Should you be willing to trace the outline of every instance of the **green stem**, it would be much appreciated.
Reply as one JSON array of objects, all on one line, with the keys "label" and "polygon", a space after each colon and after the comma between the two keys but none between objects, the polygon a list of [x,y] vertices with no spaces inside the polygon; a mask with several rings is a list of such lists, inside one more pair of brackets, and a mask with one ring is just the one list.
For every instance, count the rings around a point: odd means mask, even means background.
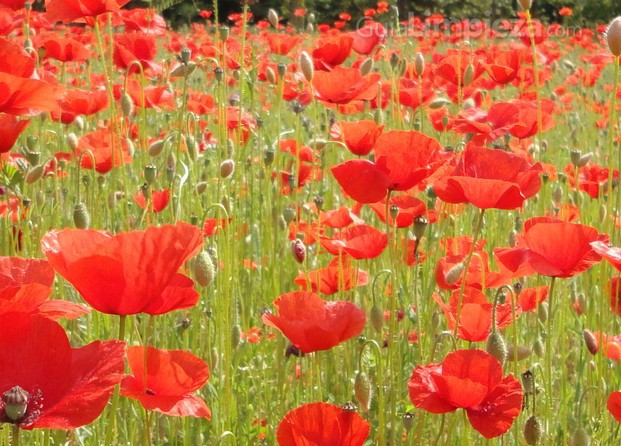
[{"label": "green stem", "polygon": [[545,375],[546,417],[546,421],[547,429],[544,431],[550,434],[551,430],[550,419],[552,415],[552,368],[551,347],[552,323],[554,313],[553,308],[553,294],[556,277],[551,277],[551,280],[549,288],[548,297],[549,312],[547,322],[547,330],[545,342]]},{"label": "green stem", "polygon": [[[111,408],[109,414],[109,418],[105,438],[105,444],[110,445],[114,444],[113,439],[117,439],[116,430],[117,432],[116,417],[116,413],[119,401],[119,397],[120,389],[118,384],[114,391]],[[120,341],[124,341],[125,337],[126,319],[126,315],[119,315],[119,329],[118,338]]]},{"label": "green stem", "polygon": [[17,424],[13,424],[11,428],[12,435],[11,436],[11,443],[10,441],[11,446],[19,446],[20,441],[20,429],[18,425]]}]

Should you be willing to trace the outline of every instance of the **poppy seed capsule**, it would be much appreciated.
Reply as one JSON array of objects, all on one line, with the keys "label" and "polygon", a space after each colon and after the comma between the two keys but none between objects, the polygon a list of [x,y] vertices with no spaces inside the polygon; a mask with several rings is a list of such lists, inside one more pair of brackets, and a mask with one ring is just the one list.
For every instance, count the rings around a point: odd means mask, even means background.
[{"label": "poppy seed capsule", "polygon": [[543,427],[539,419],[535,416],[530,416],[527,420],[524,426],[523,433],[524,438],[527,444],[532,446],[537,444],[543,435]]},{"label": "poppy seed capsule", "polygon": [[208,287],[213,280],[215,276],[215,269],[212,257],[205,251],[198,254],[194,262],[193,266],[193,270],[194,276],[196,280],[200,285],[204,287]]},{"label": "poppy seed capsule", "polygon": [[506,343],[501,333],[494,331],[489,336],[487,340],[486,347],[486,352],[495,357],[500,363],[503,367],[507,358],[508,351]]},{"label": "poppy seed capsule", "polygon": [[18,421],[23,418],[27,410],[30,394],[19,386],[15,386],[3,394],[2,399],[5,405],[4,409],[7,418],[12,421]]},{"label": "poppy seed capsule", "polygon": [[86,206],[84,203],[77,203],[74,208],[73,217],[74,223],[77,229],[88,229],[90,225],[90,215]]},{"label": "poppy seed capsule", "polygon": [[235,167],[235,163],[232,159],[228,159],[221,162],[220,167],[220,177],[224,179],[229,177],[234,173]]},{"label": "poppy seed capsule", "polygon": [[586,329],[584,330],[583,331],[583,337],[587,348],[589,352],[593,355],[597,354],[599,347],[596,339],[594,335],[590,330]]},{"label": "poppy seed capsule", "polygon": [[314,66],[313,61],[310,56],[305,50],[301,54],[299,59],[301,71],[308,83],[312,82],[314,75]]},{"label": "poppy seed capsule", "polygon": [[297,239],[291,242],[291,251],[294,258],[300,264],[304,262],[306,254],[306,248],[304,244],[301,239]]},{"label": "poppy seed capsule", "polygon": [[416,239],[416,240],[420,241],[424,234],[428,225],[428,219],[423,216],[419,216],[414,219],[413,226],[413,232]]},{"label": "poppy seed capsule", "polygon": [[157,175],[157,168],[158,167],[153,164],[147,164],[144,168],[144,176],[145,180],[148,184],[152,184],[155,180]]},{"label": "poppy seed capsule", "polygon": [[407,412],[403,414],[402,418],[403,426],[407,434],[408,433],[409,433],[413,427],[414,423],[414,414],[410,412]]},{"label": "poppy seed capsule", "polygon": [[608,46],[611,53],[616,57],[621,56],[621,16],[617,17],[611,21],[605,33]]},{"label": "poppy seed capsule", "polygon": [[370,381],[367,375],[363,372],[358,372],[355,377],[354,390],[355,397],[359,404],[362,412],[368,412],[370,408],[370,404],[372,397],[372,390]]}]

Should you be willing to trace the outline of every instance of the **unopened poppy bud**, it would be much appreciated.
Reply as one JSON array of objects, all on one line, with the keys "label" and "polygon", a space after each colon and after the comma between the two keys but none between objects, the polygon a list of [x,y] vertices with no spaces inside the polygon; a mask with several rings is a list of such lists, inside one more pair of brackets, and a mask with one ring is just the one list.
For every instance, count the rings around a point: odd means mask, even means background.
[{"label": "unopened poppy bud", "polygon": [[538,317],[541,322],[541,323],[545,323],[547,321],[548,317],[548,306],[547,302],[543,302],[538,305],[537,310]]},{"label": "unopened poppy bud", "polygon": [[413,232],[416,239],[420,241],[424,234],[428,225],[428,219],[423,216],[418,216],[414,219],[413,226]]},{"label": "unopened poppy bud", "polygon": [[591,159],[593,155],[593,152],[588,152],[580,157],[576,165],[578,167],[582,167],[586,166]]},{"label": "unopened poppy bud", "polygon": [[185,138],[185,142],[188,153],[189,156],[192,161],[196,161],[196,160],[198,156],[198,146],[195,139],[192,135],[187,135]]},{"label": "unopened poppy bud", "polygon": [[608,46],[611,53],[616,57],[621,56],[621,16],[617,17],[611,21],[605,33]]},{"label": "unopened poppy bud", "polygon": [[231,176],[234,172],[235,167],[235,163],[232,159],[228,159],[221,162],[220,167],[220,177],[223,178],[227,178]]},{"label": "unopened poppy bud", "polygon": [[158,167],[153,164],[147,164],[144,168],[144,176],[145,180],[148,184],[152,184],[155,180],[157,176],[157,168]]},{"label": "unopened poppy bud", "polygon": [[607,214],[607,209],[605,204],[602,204],[599,209],[599,220],[600,222],[604,222],[606,220]]},{"label": "unopened poppy bud", "polygon": [[174,68],[170,73],[170,77],[182,77],[180,78],[188,77],[194,72],[197,66],[194,62],[190,62],[186,64],[181,64]]},{"label": "unopened poppy bud", "polygon": [[408,433],[410,432],[413,427],[414,423],[414,414],[410,412],[407,412],[403,414],[402,419],[404,430]]},{"label": "unopened poppy bud", "polygon": [[452,267],[447,273],[445,277],[445,280],[448,285],[452,285],[458,281],[462,274],[465,268],[463,262],[460,262]]},{"label": "unopened poppy bud", "polygon": [[532,0],[518,0],[518,2],[523,10],[525,10],[525,11],[530,9],[532,5]]},{"label": "unopened poppy bud", "polygon": [[536,445],[540,440],[543,435],[543,427],[541,423],[537,417],[533,415],[528,418],[524,426],[523,433],[524,438],[527,444],[531,446]]},{"label": "unopened poppy bud", "polygon": [[211,367],[212,370],[216,370],[218,366],[219,362],[219,355],[217,350],[214,346],[211,350],[210,354],[211,364],[210,363]]},{"label": "unopened poppy bud", "polygon": [[232,214],[232,201],[230,197],[225,195],[225,196],[222,197],[221,202],[222,206],[224,207],[226,211],[229,216]]},{"label": "unopened poppy bud", "polygon": [[553,200],[555,203],[559,203],[562,201],[563,195],[563,189],[559,186],[554,189],[552,196]]},{"label": "unopened poppy bud", "polygon": [[155,157],[159,155],[163,150],[165,145],[165,141],[161,139],[158,139],[150,144],[147,150],[148,154],[152,157]]},{"label": "unopened poppy bud", "polygon": [[311,83],[314,75],[314,66],[313,61],[310,56],[306,51],[303,51],[300,56],[300,68],[307,82]]},{"label": "unopened poppy bud", "polygon": [[429,108],[433,110],[442,108],[447,106],[451,104],[451,103],[448,99],[444,98],[437,98],[430,102],[429,107]]},{"label": "unopened poppy bud", "polygon": [[308,23],[306,27],[306,29],[307,33],[312,34],[314,31],[314,25],[312,23]]},{"label": "unopened poppy bud", "polygon": [[578,427],[570,439],[571,446],[590,446],[591,442],[590,437],[586,431],[583,427]]},{"label": "unopened poppy bud", "polygon": [[266,70],[266,78],[268,82],[272,84],[276,84],[277,80],[276,81],[276,76],[274,71],[271,67],[267,67]]},{"label": "unopened poppy bud", "polygon": [[269,22],[274,28],[278,28],[279,22],[279,18],[277,12],[272,8],[271,7],[268,11],[267,17]]},{"label": "unopened poppy bud", "polygon": [[532,355],[533,351],[528,346],[522,345],[517,345],[509,344],[508,347],[508,352],[507,357],[509,361],[516,361],[514,360],[520,361]]},{"label": "unopened poppy bud", "polygon": [[370,73],[374,66],[374,62],[372,58],[369,57],[364,60],[359,69],[361,76],[365,76]]},{"label": "unopened poppy bud", "polygon": [[263,158],[264,162],[266,166],[270,166],[274,160],[275,156],[275,151],[272,149],[267,149],[264,151]]},{"label": "unopened poppy bud", "polygon": [[463,85],[465,86],[469,86],[472,82],[474,79],[474,66],[471,62],[466,68],[466,69],[464,73]]},{"label": "unopened poppy bud", "polygon": [[363,372],[358,372],[355,377],[354,390],[354,394],[360,406],[361,412],[368,412],[370,408],[370,404],[372,397],[372,390],[371,383],[367,375]]},{"label": "unopened poppy bud", "polygon": [[26,183],[28,184],[32,184],[39,180],[43,175],[45,166],[43,165],[37,165],[30,169],[25,178]]},{"label": "unopened poppy bud", "polygon": [[318,211],[320,211],[323,209],[324,201],[323,197],[317,195],[317,196],[314,197],[313,201]]},{"label": "unopened poppy bud", "polygon": [[589,352],[593,355],[597,354],[599,347],[596,339],[594,335],[590,330],[586,329],[584,330],[583,331],[583,337],[587,348]]},{"label": "unopened poppy bud", "polygon": [[415,72],[418,77],[422,77],[424,73],[425,67],[425,60],[423,55],[421,52],[417,52],[416,56],[415,57],[415,62],[414,66],[415,68]]},{"label": "unopened poppy bud", "polygon": [[380,307],[376,305],[373,305],[370,310],[369,317],[371,324],[377,333],[381,333],[384,322],[384,313]]},{"label": "unopened poppy bud", "polygon": [[73,123],[77,128],[79,131],[83,131],[85,127],[85,121],[83,117],[82,116],[78,116],[74,119]]},{"label": "unopened poppy bud", "polygon": [[207,182],[205,181],[201,181],[196,184],[196,190],[197,194],[201,194],[205,192],[207,188]]},{"label": "unopened poppy bud", "polygon": [[74,223],[77,229],[88,229],[90,225],[90,214],[85,204],[83,203],[77,203],[74,208],[73,217]]},{"label": "unopened poppy bud", "polygon": [[202,252],[198,254],[194,262],[193,266],[193,270],[194,276],[196,280],[200,285],[204,287],[208,287],[212,282],[215,276],[215,269],[213,261],[210,255],[206,251],[202,251]]},{"label": "unopened poppy bud", "polygon": [[398,54],[393,52],[390,57],[389,61],[391,68],[396,69],[399,63],[400,59],[399,55]]},{"label": "unopened poppy bud", "polygon": [[301,239],[297,239],[291,242],[291,251],[294,258],[300,264],[304,262],[306,254],[306,248],[304,244]]},{"label": "unopened poppy bud", "polygon": [[533,350],[536,355],[541,358],[545,353],[545,348],[543,342],[540,338],[537,338],[533,344]]},{"label": "unopened poppy bud", "polygon": [[6,416],[9,420],[17,422],[23,418],[27,411],[30,394],[19,386],[15,386],[4,393],[2,397],[5,407],[4,407]]},{"label": "unopened poppy bud", "polygon": [[124,93],[121,97],[121,109],[124,117],[131,117],[134,113],[134,105],[133,101],[131,97],[128,93]]},{"label": "unopened poppy bud", "polygon": [[69,133],[67,136],[67,143],[69,147],[72,151],[76,151],[78,149],[78,145],[79,141],[77,136],[73,133]]},{"label": "unopened poppy bud", "polygon": [[486,352],[495,357],[503,367],[505,363],[507,358],[508,351],[505,339],[500,332],[494,330],[489,336],[487,340],[486,347]]},{"label": "unopened poppy bud", "polygon": [[287,69],[286,65],[283,63],[279,63],[277,66],[277,72],[280,77],[281,77],[285,76]]},{"label": "unopened poppy bud", "polygon": [[509,244],[511,247],[515,247],[517,242],[517,232],[514,230],[512,230],[509,234],[508,240]]},{"label": "unopened poppy bud", "polygon": [[231,331],[231,345],[234,351],[237,347],[238,347],[241,342],[241,337],[242,333],[241,328],[238,324],[236,324],[232,326]]}]

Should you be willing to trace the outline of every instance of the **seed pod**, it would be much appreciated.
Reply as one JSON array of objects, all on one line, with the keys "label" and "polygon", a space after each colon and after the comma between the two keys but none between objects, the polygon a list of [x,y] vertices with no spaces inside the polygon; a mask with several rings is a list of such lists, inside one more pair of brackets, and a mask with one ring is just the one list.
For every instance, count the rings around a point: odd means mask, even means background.
[{"label": "seed pod", "polygon": [[527,444],[531,446],[536,445],[543,436],[543,427],[541,423],[537,417],[533,415],[528,418],[524,426],[523,433],[524,438]]},{"label": "seed pod", "polygon": [[74,223],[77,229],[88,229],[90,225],[90,214],[85,204],[83,203],[77,203],[74,208],[73,217]]},{"label": "seed pod", "polygon": [[376,305],[373,305],[370,310],[369,318],[373,327],[377,333],[380,333],[382,330],[384,322],[384,313],[380,307]]},{"label": "seed pod", "polygon": [[234,173],[235,167],[235,163],[232,159],[228,159],[221,162],[220,167],[220,177],[224,179],[229,177]]},{"label": "seed pod", "polygon": [[2,396],[5,406],[4,408],[6,417],[11,421],[20,421],[26,413],[31,395],[19,386],[16,386],[5,392]]},{"label": "seed pod", "polygon": [[414,219],[413,224],[413,232],[416,239],[416,240],[420,241],[424,234],[428,225],[428,219],[423,216],[419,216]]},{"label": "seed pod", "polygon": [[527,371],[521,374],[521,379],[523,388],[526,395],[531,395],[535,393],[535,387],[534,374],[529,370],[527,370]]},{"label": "seed pod", "polygon": [[554,202],[559,203],[562,201],[563,193],[563,189],[559,186],[557,187],[556,187],[552,194],[553,200]]},{"label": "seed pod", "polygon": [[605,34],[608,46],[611,53],[616,57],[621,56],[621,16],[617,17],[611,21],[607,29]]},{"label": "seed pod", "polygon": [[370,408],[370,404],[372,397],[372,389],[370,381],[367,375],[363,372],[358,372],[355,377],[354,390],[355,397],[359,404],[362,412],[368,412]]},{"label": "seed pod", "polygon": [[194,262],[193,266],[193,270],[194,276],[196,280],[200,285],[204,287],[208,287],[213,280],[215,276],[215,270],[214,263],[210,255],[206,251],[202,251],[202,252],[198,254]]},{"label": "seed pod", "polygon": [[284,77],[286,73],[287,69],[287,67],[284,63],[281,63],[277,64],[277,70],[278,74],[280,77]]},{"label": "seed pod", "polygon": [[494,330],[489,336],[487,340],[486,347],[486,352],[495,357],[503,367],[505,363],[507,358],[508,351],[506,342],[504,338],[500,332]]},{"label": "seed pod", "polygon": [[144,177],[146,182],[150,185],[154,182],[157,176],[157,168],[158,167],[153,164],[147,164],[144,168]]},{"label": "seed pod", "polygon": [[533,345],[533,350],[536,355],[541,358],[544,354],[545,352],[545,348],[543,342],[539,337],[538,339],[536,339]]},{"label": "seed pod", "polygon": [[313,61],[309,54],[305,51],[303,51],[300,56],[300,68],[307,82],[311,83],[314,75],[314,66]]},{"label": "seed pod", "polygon": [[408,433],[409,433],[413,427],[414,423],[414,414],[410,412],[406,412],[402,417],[403,426],[407,434]]}]

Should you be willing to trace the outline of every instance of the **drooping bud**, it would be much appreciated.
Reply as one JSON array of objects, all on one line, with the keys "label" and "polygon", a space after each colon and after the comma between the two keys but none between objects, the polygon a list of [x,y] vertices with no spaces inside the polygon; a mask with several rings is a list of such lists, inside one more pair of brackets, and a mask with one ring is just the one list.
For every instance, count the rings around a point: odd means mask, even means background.
[{"label": "drooping bud", "polygon": [[609,25],[607,29],[605,34],[608,46],[611,53],[616,57],[621,56],[621,15],[612,20]]},{"label": "drooping bud", "polygon": [[374,62],[372,58],[370,57],[366,59],[365,59],[362,64],[361,64],[359,69],[361,76],[365,76],[370,73],[374,66]]},{"label": "drooping bud", "polygon": [[465,268],[465,267],[462,261],[452,267],[447,273],[445,279],[447,284],[452,285],[458,281],[462,274]]},{"label": "drooping bud", "polygon": [[2,399],[5,405],[4,409],[5,409],[6,416],[9,420],[17,422],[23,418],[27,411],[30,394],[19,386],[15,386],[3,394]]},{"label": "drooping bud", "polygon": [[41,164],[41,165],[34,166],[34,167],[30,169],[25,178],[26,183],[28,184],[32,184],[41,179],[44,173],[45,166]]},{"label": "drooping bud", "polygon": [[267,81],[271,84],[276,84],[276,76],[274,70],[270,67],[268,66],[266,69],[266,77]]},{"label": "drooping bud", "polygon": [[269,22],[274,28],[278,28],[279,22],[279,18],[277,12],[272,8],[271,7],[268,11],[267,17]]},{"label": "drooping bud", "polygon": [[306,248],[302,240],[299,239],[295,239],[295,240],[291,242],[291,251],[294,258],[300,264],[304,262],[306,254]]},{"label": "drooping bud", "polygon": [[239,345],[241,341],[241,337],[242,333],[241,328],[238,324],[234,324],[231,328],[231,346],[234,351]]},{"label": "drooping bud", "polygon": [[415,68],[415,72],[418,77],[422,77],[425,69],[425,60],[423,55],[421,52],[417,52],[416,56],[415,57],[415,62],[414,66]]},{"label": "drooping bud", "polygon": [[530,9],[532,5],[532,0],[518,0],[518,2],[523,10],[526,10],[524,11],[530,10]]},{"label": "drooping bud", "polygon": [[235,163],[232,159],[228,159],[221,162],[220,167],[220,177],[222,178],[226,178],[230,177],[233,173],[235,169]]},{"label": "drooping bud", "polygon": [[193,270],[194,276],[196,280],[200,285],[204,287],[208,287],[213,280],[215,276],[215,269],[213,261],[210,255],[206,251],[202,251],[202,252],[198,254],[194,262],[193,266]]},{"label": "drooping bud", "polygon": [[596,339],[594,335],[590,330],[586,329],[584,330],[583,331],[583,337],[587,348],[589,352],[593,355],[597,354],[599,347]]},{"label": "drooping bud", "polygon": [[571,446],[590,446],[591,442],[590,437],[586,431],[583,427],[578,427],[571,437]]},{"label": "drooping bud", "polygon": [[530,416],[527,420],[524,426],[523,433],[524,438],[527,444],[531,446],[536,445],[542,437],[543,433],[543,427],[539,419],[535,416]]},{"label": "drooping bud", "polygon": [[307,82],[311,83],[314,75],[314,65],[312,59],[309,54],[305,51],[303,51],[300,56],[300,68]]},{"label": "drooping bud", "polygon": [[158,139],[150,144],[147,150],[148,154],[152,157],[155,157],[159,155],[163,150],[165,145],[165,141],[161,139]]},{"label": "drooping bud", "polygon": [[474,78],[474,66],[471,62],[466,68],[464,75],[463,84],[464,86],[468,86],[473,82]]},{"label": "drooping bud", "polygon": [[486,352],[495,357],[503,367],[505,363],[507,358],[508,351],[505,339],[500,332],[494,330],[489,336],[487,340],[486,347]]},{"label": "drooping bud", "polygon": [[134,114],[134,110],[135,110],[133,101],[131,97],[128,93],[125,92],[121,97],[121,108],[123,115],[124,116],[128,118],[132,116]]},{"label": "drooping bud", "polygon": [[85,204],[83,203],[77,203],[74,208],[73,217],[74,223],[77,229],[88,229],[90,225],[90,214]]},{"label": "drooping bud", "polygon": [[377,333],[381,333],[384,322],[384,313],[380,307],[376,305],[373,305],[370,310],[369,317],[371,324]]},{"label": "drooping bud", "polygon": [[514,360],[520,361],[532,355],[533,351],[528,346],[522,345],[516,345],[511,344],[508,346],[508,350],[507,359],[510,361],[516,361]]},{"label": "drooping bud", "polygon": [[371,383],[367,375],[363,372],[358,372],[355,377],[354,390],[355,397],[359,404],[362,412],[368,412],[370,408],[370,404],[372,397],[372,390]]},{"label": "drooping bud", "polygon": [[72,151],[76,151],[78,148],[78,143],[79,141],[77,136],[73,133],[69,133],[67,136],[67,143],[69,147]]}]

